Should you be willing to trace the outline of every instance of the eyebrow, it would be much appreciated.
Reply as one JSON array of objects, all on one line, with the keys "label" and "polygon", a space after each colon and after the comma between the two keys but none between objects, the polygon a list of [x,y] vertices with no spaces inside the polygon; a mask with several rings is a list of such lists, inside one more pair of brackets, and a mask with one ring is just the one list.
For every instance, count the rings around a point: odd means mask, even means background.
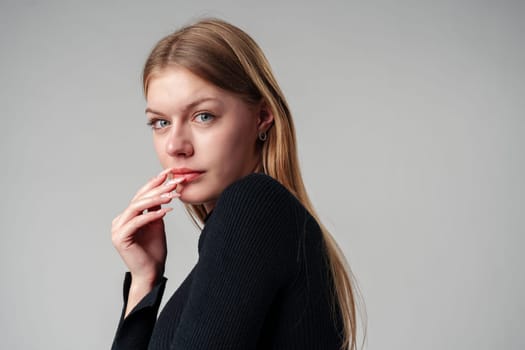
[{"label": "eyebrow", "polygon": [[[222,101],[216,98],[210,97],[205,97],[194,101],[187,105],[183,108],[183,112],[187,112],[188,110],[192,109],[201,104],[208,101],[216,101],[222,104]],[[145,109],[145,113],[151,113],[156,114],[162,116],[166,116],[162,113],[154,110],[148,107]]]}]

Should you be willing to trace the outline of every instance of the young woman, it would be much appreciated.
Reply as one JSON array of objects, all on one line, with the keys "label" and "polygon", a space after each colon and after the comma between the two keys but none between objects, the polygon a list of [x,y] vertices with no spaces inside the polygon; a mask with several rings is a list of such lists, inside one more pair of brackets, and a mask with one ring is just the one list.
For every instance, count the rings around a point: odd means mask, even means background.
[{"label": "young woman", "polygon": [[[129,205],[112,223],[112,241],[128,268],[124,285],[124,305],[112,349],[174,349],[178,350],[209,349],[356,349],[356,288],[344,257],[333,238],[320,223],[307,196],[299,170],[294,129],[289,108],[264,55],[255,42],[239,28],[218,19],[206,19],[181,29],[158,42],[146,62],[143,73],[143,85],[147,103],[146,114],[152,129],[155,148],[164,170],[144,185],[136,194]],[[172,209],[164,206],[176,198],[181,200],[202,229],[198,243],[198,261],[156,319],[166,280],[163,276],[167,252],[163,218]]]}]

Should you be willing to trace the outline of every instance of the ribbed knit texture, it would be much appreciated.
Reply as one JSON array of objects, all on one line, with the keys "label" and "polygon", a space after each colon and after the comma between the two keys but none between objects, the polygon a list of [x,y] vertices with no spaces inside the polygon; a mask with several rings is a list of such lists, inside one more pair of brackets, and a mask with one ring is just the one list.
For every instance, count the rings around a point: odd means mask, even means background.
[{"label": "ribbed knit texture", "polygon": [[[342,342],[342,322],[337,307],[333,315],[330,294],[333,286],[320,229],[315,220],[288,190],[269,176],[262,174],[251,174],[232,184],[224,191],[207,219],[198,243],[199,257],[197,263],[170,299],[155,322],[166,281],[165,277],[133,310],[125,320],[121,317],[112,349],[170,349],[174,350],[265,349],[338,350]],[[124,288],[124,311],[130,284],[130,276],[127,272]]]}]

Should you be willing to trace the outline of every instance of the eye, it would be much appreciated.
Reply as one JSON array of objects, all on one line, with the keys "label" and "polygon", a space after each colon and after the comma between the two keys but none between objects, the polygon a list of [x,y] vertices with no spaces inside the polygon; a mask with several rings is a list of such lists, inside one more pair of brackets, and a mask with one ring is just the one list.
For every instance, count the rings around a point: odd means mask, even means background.
[{"label": "eye", "polygon": [[150,119],[152,120],[148,121],[147,125],[151,127],[151,129],[155,130],[162,129],[166,127],[170,124],[169,121],[162,119]]},{"label": "eye", "polygon": [[209,113],[198,113],[194,118],[195,121],[199,123],[208,123],[215,118],[214,116]]}]

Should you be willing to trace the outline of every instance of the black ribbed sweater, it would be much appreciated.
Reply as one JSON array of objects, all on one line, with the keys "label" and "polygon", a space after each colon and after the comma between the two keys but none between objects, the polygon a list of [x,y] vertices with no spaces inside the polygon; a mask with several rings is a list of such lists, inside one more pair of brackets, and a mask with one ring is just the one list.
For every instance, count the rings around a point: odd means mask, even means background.
[{"label": "black ribbed sweater", "polygon": [[285,187],[265,174],[253,173],[237,181],[224,190],[206,221],[198,242],[199,257],[197,263],[167,303],[157,319],[157,314],[166,282],[166,277],[123,319],[131,278],[128,271],[124,285],[124,305],[112,349],[171,349],[175,350],[264,349],[306,350],[310,349],[337,350],[342,344],[342,322],[338,307],[333,313],[331,305],[333,284],[329,270],[321,231],[315,220],[292,194]]}]

